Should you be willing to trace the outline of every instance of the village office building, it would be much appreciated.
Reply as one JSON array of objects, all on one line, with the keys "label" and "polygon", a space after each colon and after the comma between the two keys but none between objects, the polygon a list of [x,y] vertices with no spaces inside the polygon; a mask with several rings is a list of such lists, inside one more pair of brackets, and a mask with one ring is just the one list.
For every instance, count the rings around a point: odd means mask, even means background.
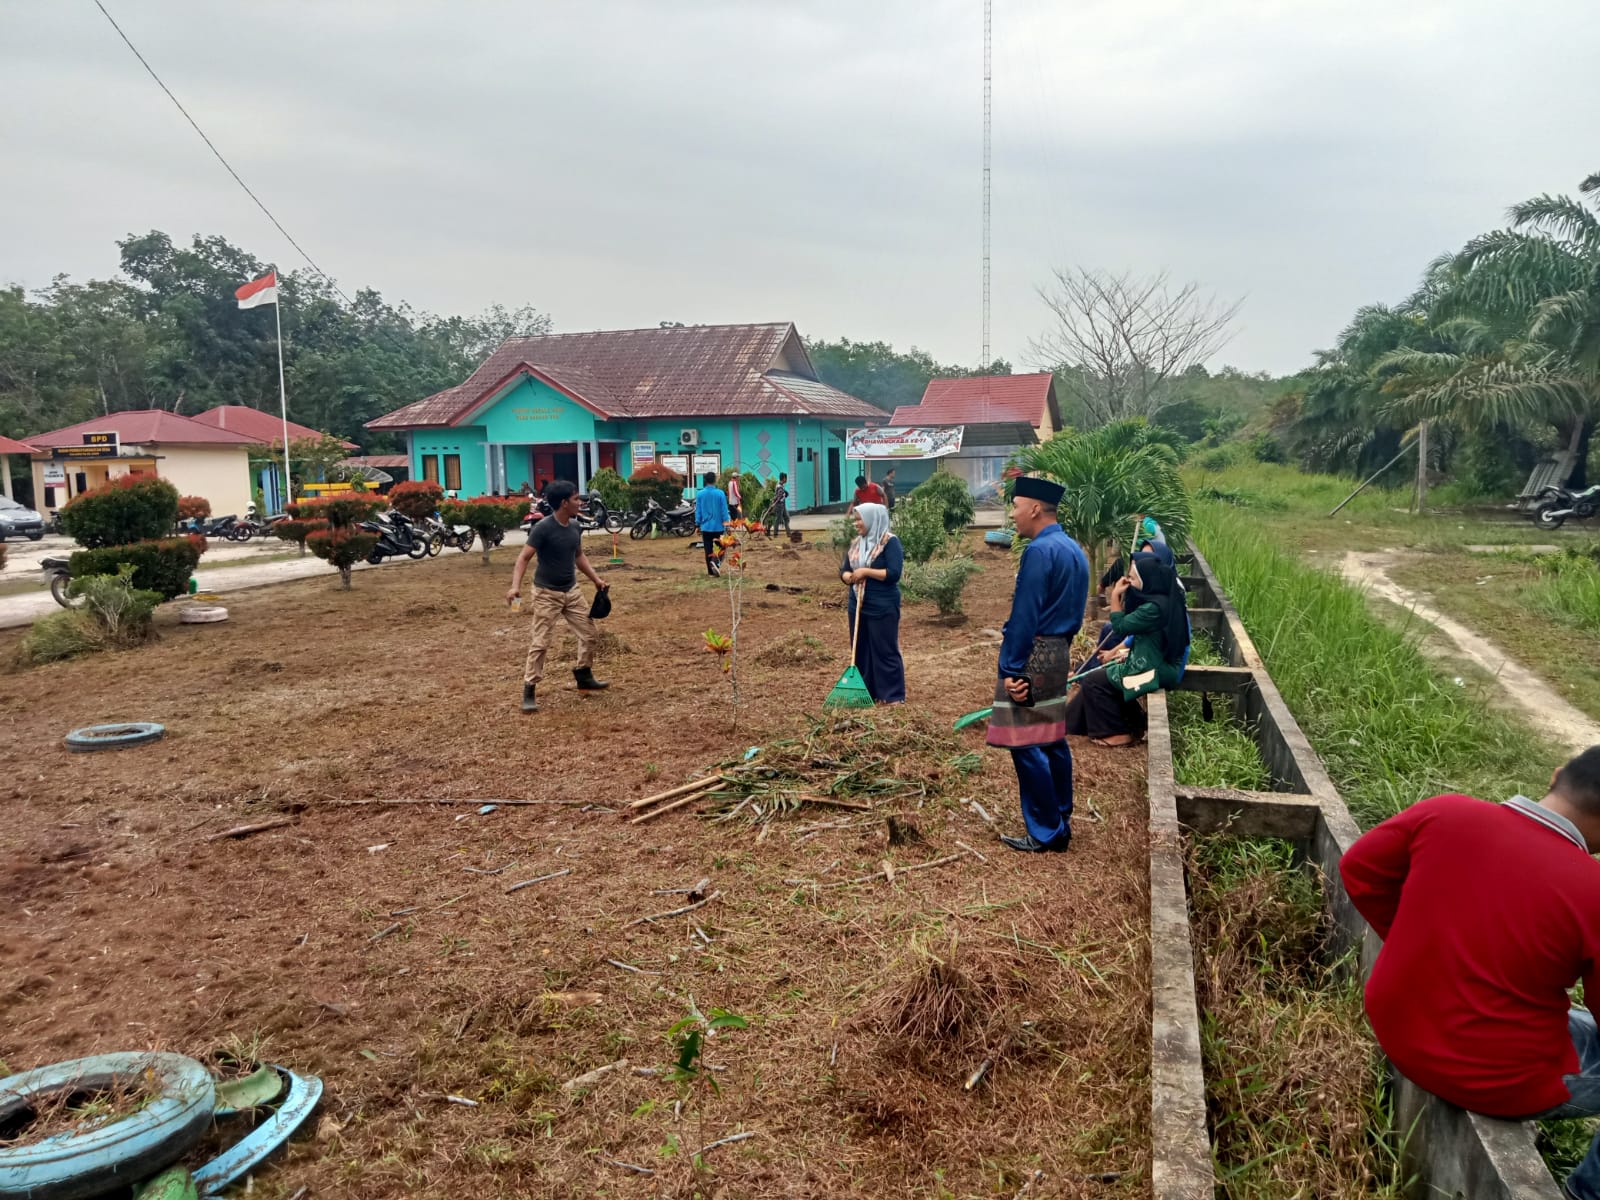
[{"label": "village office building", "polygon": [[182,495],[202,496],[210,501],[214,514],[243,513],[251,498],[249,452],[256,443],[249,437],[163,410],[130,410],[29,436],[35,505],[42,512],[59,511],[71,498],[124,476],[151,476],[169,480]]},{"label": "village office building", "polygon": [[1020,448],[1049,440],[1062,427],[1053,374],[1045,372],[1035,374],[931,379],[919,404],[897,407],[888,423],[893,427],[962,427],[964,431],[959,451],[947,457],[872,463],[873,478],[881,478],[888,467],[895,467],[897,491],[903,493],[941,467],[964,479],[973,495],[986,498],[998,493],[1004,468]]},{"label": "village office building", "polygon": [[586,490],[596,470],[613,468],[625,478],[648,460],[694,475],[736,467],[765,481],[789,474],[792,509],[803,509],[846,502],[861,464],[845,460],[845,429],[884,422],[884,411],[820,382],[793,324],[689,326],[509,338],[465,382],[369,422],[368,429],[406,433],[412,478],[432,481],[459,495],[507,494],[566,478]]}]

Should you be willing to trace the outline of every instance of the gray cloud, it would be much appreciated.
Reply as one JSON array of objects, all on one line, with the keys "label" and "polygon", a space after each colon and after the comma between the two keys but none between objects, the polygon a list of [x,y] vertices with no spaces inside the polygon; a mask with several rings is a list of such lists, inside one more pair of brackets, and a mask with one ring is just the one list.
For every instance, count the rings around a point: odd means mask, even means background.
[{"label": "gray cloud", "polygon": [[[500,3],[309,2],[250,7],[182,0],[107,3],[129,34],[294,235],[348,288],[364,284],[438,312],[533,302],[568,329],[691,321],[795,319],[809,335],[882,338],[961,362],[978,358],[981,4],[976,0],[766,3],[709,0]],[[1329,342],[1357,304],[1404,295],[1429,258],[1498,223],[1507,204],[1542,191],[1568,191],[1597,164],[1585,136],[1596,33],[1583,0],[1512,5],[1420,0],[1402,7],[1378,0],[1077,0],[998,0],[996,6],[994,347],[1021,363],[1045,316],[1033,290],[1055,263],[1161,269],[1246,301],[1236,338],[1219,359],[1255,369],[1291,370]],[[6,235],[0,277],[35,287],[57,272],[103,277],[115,268],[114,239],[143,230],[219,233],[289,267],[297,259],[210,156],[89,3],[0,4],[0,101],[14,117],[0,131],[9,185],[0,192]]]}]

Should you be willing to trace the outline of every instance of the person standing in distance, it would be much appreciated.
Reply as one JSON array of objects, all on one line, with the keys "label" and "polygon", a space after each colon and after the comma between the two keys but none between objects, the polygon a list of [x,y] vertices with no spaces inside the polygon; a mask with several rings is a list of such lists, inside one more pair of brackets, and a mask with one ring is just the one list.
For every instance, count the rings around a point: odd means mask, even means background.
[{"label": "person standing in distance", "polygon": [[703,476],[703,486],[696,495],[695,505],[696,525],[700,531],[708,574],[714,578],[721,574],[716,557],[716,539],[724,532],[729,519],[728,497],[716,486],[716,476],[714,472],[706,472]]},{"label": "person standing in distance", "polygon": [[890,467],[887,471],[882,482],[881,488],[884,498],[883,502],[891,517],[895,507],[896,500],[895,467]]},{"label": "person standing in distance", "polygon": [[994,703],[988,726],[987,744],[1010,749],[1019,783],[1021,809],[1026,829],[1024,836],[1000,838],[1011,849],[1028,852],[1065,851],[1070,846],[1073,803],[1072,757],[1066,739],[1066,706],[1072,641],[1081,626],[1087,599],[1089,565],[1081,547],[1060,529],[1056,510],[1065,489],[1045,479],[1023,476],[1015,480],[1012,517],[1018,535],[1031,539],[1021,558],[1010,616],[1004,625]]},{"label": "person standing in distance", "polygon": [[575,580],[579,571],[604,592],[610,586],[597,575],[583,550],[581,530],[573,521],[583,508],[575,484],[559,479],[544,490],[551,514],[531,525],[527,543],[516,561],[506,602],[517,604],[528,564],[537,557],[530,607],[532,611],[532,630],[525,668],[521,708],[524,713],[537,712],[536,686],[542,679],[545,656],[554,636],[558,619],[565,618],[578,638],[578,656],[574,675],[579,691],[598,691],[609,687],[609,682],[596,680],[592,670],[596,633],[595,624],[588,614],[589,606]]}]

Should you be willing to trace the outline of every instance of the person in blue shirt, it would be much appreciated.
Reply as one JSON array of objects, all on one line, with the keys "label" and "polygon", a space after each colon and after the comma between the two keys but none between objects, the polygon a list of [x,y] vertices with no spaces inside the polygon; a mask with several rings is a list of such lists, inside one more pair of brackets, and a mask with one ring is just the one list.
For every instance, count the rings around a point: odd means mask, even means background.
[{"label": "person in blue shirt", "polygon": [[696,524],[701,534],[708,574],[716,578],[720,573],[717,557],[717,539],[724,532],[730,516],[727,498],[723,491],[716,487],[716,475],[712,472],[706,472],[703,477],[703,486],[696,495],[695,504]]},{"label": "person in blue shirt", "polygon": [[1024,476],[1015,480],[1012,517],[1018,535],[1031,539],[1023,553],[1016,580],[1011,613],[1003,628],[994,703],[988,726],[987,744],[1010,749],[1019,783],[1021,809],[1026,831],[1022,837],[1001,837],[1006,845],[1021,852],[1064,851],[1070,846],[1073,803],[1072,761],[1066,738],[1066,706],[1072,641],[1081,627],[1088,594],[1089,565],[1083,549],[1063,532],[1055,517],[1064,488],[1045,479]]},{"label": "person in blue shirt", "polygon": [[857,505],[854,516],[858,537],[852,542],[840,566],[840,580],[850,587],[847,614],[855,651],[855,663],[871,698],[878,704],[899,704],[905,701],[905,674],[898,636],[901,605],[900,583],[905,555],[899,539],[893,534],[886,506],[868,503]]}]

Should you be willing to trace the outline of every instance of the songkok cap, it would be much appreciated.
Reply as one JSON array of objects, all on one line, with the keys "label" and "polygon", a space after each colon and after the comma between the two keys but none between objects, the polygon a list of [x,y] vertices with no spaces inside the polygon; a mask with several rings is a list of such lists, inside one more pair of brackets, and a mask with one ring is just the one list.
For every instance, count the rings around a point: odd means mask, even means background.
[{"label": "songkok cap", "polygon": [[1035,499],[1051,506],[1058,505],[1064,493],[1064,487],[1048,480],[1036,477],[1020,476],[1015,481],[1014,496]]}]

